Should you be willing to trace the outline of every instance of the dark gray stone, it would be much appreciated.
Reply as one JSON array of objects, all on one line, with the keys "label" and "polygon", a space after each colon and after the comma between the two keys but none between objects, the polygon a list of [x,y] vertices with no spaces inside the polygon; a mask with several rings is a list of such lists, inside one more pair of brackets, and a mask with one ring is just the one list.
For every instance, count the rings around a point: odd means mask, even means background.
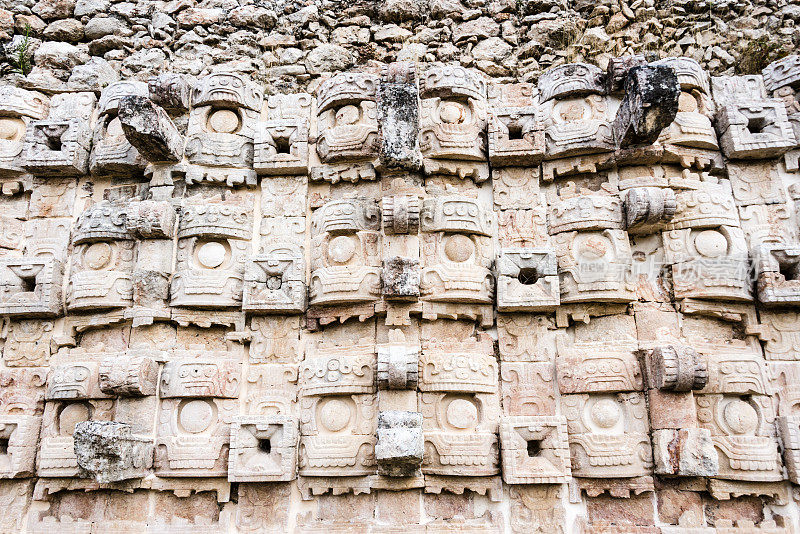
[{"label": "dark gray stone", "polygon": [[617,112],[612,128],[613,137],[618,148],[624,148],[634,145],[647,145],[655,142],[662,130],[670,125],[675,119],[678,109],[678,99],[681,91],[675,69],[664,65],[633,66],[628,72],[625,84],[625,96]]},{"label": "dark gray stone", "polygon": [[77,424],[73,433],[75,453],[81,476],[85,478],[93,478],[102,483],[115,482],[144,476],[148,468],[152,466],[153,443],[150,439],[131,434],[131,426],[125,423],[109,421],[85,421]]},{"label": "dark gray stone", "polygon": [[398,477],[407,476],[413,476],[417,474],[422,463],[424,446],[422,427],[422,413],[416,412],[391,410],[379,412],[378,419],[377,442],[375,448],[375,452],[378,465],[379,474]]},{"label": "dark gray stone", "polygon": [[380,155],[381,167],[389,169],[417,170],[421,168],[422,160],[418,139],[419,111],[418,100],[419,94],[416,82],[416,70],[414,64],[409,62],[397,62],[384,67],[379,88],[378,101],[378,118],[380,137]]},{"label": "dark gray stone", "polygon": [[183,157],[183,138],[172,121],[167,114],[161,107],[154,104],[145,96],[123,96],[119,105],[119,119],[128,142],[146,159],[151,162],[177,162]]}]

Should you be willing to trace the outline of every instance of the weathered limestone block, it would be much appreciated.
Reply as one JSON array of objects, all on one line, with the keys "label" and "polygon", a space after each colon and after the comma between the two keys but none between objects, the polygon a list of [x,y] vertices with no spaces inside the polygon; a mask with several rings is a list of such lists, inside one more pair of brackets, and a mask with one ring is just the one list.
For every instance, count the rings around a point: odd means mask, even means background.
[{"label": "weathered limestone block", "polygon": [[706,429],[689,428],[677,430],[673,429],[654,430],[652,436],[655,466],[654,470],[656,474],[676,476],[700,476],[704,477],[715,476],[719,469],[717,452],[712,441],[710,431]]},{"label": "weathered limestone block", "polygon": [[257,173],[264,175],[284,175],[307,174],[308,170],[309,130],[307,119],[295,118],[293,119],[275,119],[258,123],[254,133],[254,147],[253,166]]},{"label": "weathered limestone block", "polygon": [[40,319],[22,319],[8,322],[5,334],[5,345],[3,349],[3,360],[8,367],[48,366],[50,356],[54,348],[53,337],[54,322]]},{"label": "weathered limestone block", "polygon": [[249,81],[240,74],[232,72],[216,72],[202,78],[194,85],[192,96],[192,107],[187,128],[186,157],[192,165],[187,170],[186,179],[187,183],[205,182],[224,183],[231,187],[239,185],[255,185],[257,173],[252,169],[254,148],[253,140],[256,124],[263,99],[263,91],[261,87]]},{"label": "weathered limestone block", "polygon": [[[426,173],[435,168],[439,173],[460,175],[465,171],[458,165],[440,166],[427,160],[478,161],[486,161],[487,94],[486,83],[482,76],[460,66],[429,67],[421,74],[419,82],[421,103],[420,116],[420,148],[425,159]],[[480,176],[477,181],[484,181],[488,176]]]},{"label": "weathered limestone block", "polygon": [[556,414],[556,388],[554,364],[547,362],[517,361],[501,361],[500,366],[501,394],[503,414],[513,416],[549,416]]},{"label": "weathered limestone block", "polygon": [[672,220],[677,210],[677,203],[674,190],[669,188],[649,187],[635,187],[627,190],[622,202],[626,229],[632,234],[653,233]]},{"label": "weathered limestone block", "polygon": [[495,208],[500,210],[519,209],[529,210],[540,206],[539,189],[540,168],[536,167],[503,167],[492,170],[492,183]]},{"label": "weathered limestone block", "polygon": [[502,248],[496,263],[497,275],[497,309],[502,312],[511,311],[546,311],[554,309],[560,304],[559,283],[557,269],[557,261],[554,253],[551,249],[533,248]]},{"label": "weathered limestone block", "polygon": [[498,393],[498,365],[493,355],[493,347],[490,339],[485,335],[478,339],[443,341],[432,341],[424,344],[420,360],[420,376],[419,391],[428,391]]},{"label": "weathered limestone block", "polygon": [[158,381],[159,368],[157,363],[154,359],[147,357],[128,357],[127,353],[110,358],[104,359],[100,364],[98,369],[99,387],[102,392],[114,396],[142,396],[155,395]]},{"label": "weathered limestone block", "polygon": [[395,195],[393,196],[384,196],[381,201],[381,208],[384,232],[388,234],[414,234],[418,232],[420,221],[420,198],[409,195]]},{"label": "weathered limestone block", "polygon": [[768,98],[765,88],[763,79],[761,75],[741,75],[739,76],[715,76],[711,78],[711,83],[714,100],[717,106],[722,107],[730,105],[734,105],[742,101],[761,100]]},{"label": "weathered limestone block", "polygon": [[[49,99],[40,93],[26,90],[3,84],[0,88],[0,115],[4,133],[3,141],[0,145],[0,173],[5,174],[22,172],[24,160],[23,152],[27,126],[34,120],[42,120],[48,115],[49,105]],[[4,189],[3,193],[7,194]]]},{"label": "weathered limestone block", "polygon": [[152,439],[132,434],[130,425],[111,421],[84,421],[76,424],[73,436],[76,460],[80,470],[79,476],[95,478],[100,483],[116,482],[129,479],[143,477],[152,465],[153,451]]},{"label": "weathered limestone block", "polygon": [[250,237],[252,233],[252,213],[249,207],[233,202],[220,202],[218,198],[208,202],[193,201],[183,206],[178,231],[177,262],[170,289],[171,305],[202,308],[216,308],[237,307],[241,306],[243,281],[246,261],[250,254]]},{"label": "weathered limestone block", "polygon": [[281,415],[238,415],[231,424],[231,436],[228,479],[233,482],[274,482],[295,480],[297,472],[297,451],[299,439],[298,418]]},{"label": "weathered limestone block", "polygon": [[571,473],[566,418],[559,416],[504,416],[500,423],[500,441],[503,472],[503,480],[508,484],[540,484],[563,483],[570,479]]},{"label": "weathered limestone block", "polygon": [[633,352],[636,348],[635,344],[624,341],[577,341],[571,342],[563,336],[557,338],[557,355],[556,365],[558,385],[562,394],[641,391],[643,387],[643,380],[641,368]]},{"label": "weathered limestone block", "polygon": [[317,90],[317,119],[318,125],[317,152],[322,163],[333,163],[350,160],[371,159],[378,155],[380,143],[379,138],[376,103],[379,83],[378,76],[365,73],[341,73],[323,82]]},{"label": "weathered limestone block", "polygon": [[585,96],[572,96],[561,99],[546,100],[542,97],[543,103],[539,110],[545,131],[546,160],[589,154],[614,151],[614,142],[611,126],[612,118],[609,113],[607,98],[598,94],[589,94]]},{"label": "weathered limestone block", "polygon": [[605,189],[599,191],[583,190],[570,183],[559,191],[559,196],[551,203],[548,220],[550,235],[577,230],[623,229],[622,202],[618,196]]},{"label": "weathered limestone block", "polygon": [[752,395],[747,397],[719,394],[695,395],[699,425],[710,431],[719,459],[719,472],[716,477],[722,479],[758,482],[778,481],[782,479],[782,470],[774,426],[774,414],[770,398],[762,395]]},{"label": "weathered limestone block", "polygon": [[381,78],[378,89],[377,104],[380,144],[380,156],[381,166],[390,169],[419,170],[422,164],[422,157],[419,146],[419,93],[417,85],[415,64],[409,62],[396,62],[382,67]]},{"label": "weathered limestone block", "polygon": [[376,474],[377,468],[375,453],[377,419],[378,409],[375,396],[370,394],[359,395],[301,396],[301,436],[299,452],[299,472],[300,476],[321,477],[355,477]]},{"label": "weathered limestone block", "polygon": [[149,79],[148,84],[148,91],[150,100],[155,104],[172,113],[181,113],[189,110],[191,101],[191,94],[194,83],[194,80],[184,74],[174,73],[162,73]]},{"label": "weathered limestone block", "polygon": [[0,442],[4,446],[0,450],[0,478],[10,478],[31,477],[36,475],[35,464],[42,418],[38,415],[25,415],[17,413],[12,415],[0,415]]},{"label": "weathered limestone block", "polygon": [[69,93],[52,96],[48,119],[32,121],[28,126],[25,142],[24,168],[35,175],[42,176],[78,176],[87,174],[92,135],[90,123],[97,99],[94,93]]},{"label": "weathered limestone block", "polygon": [[757,251],[756,261],[758,300],[766,306],[797,306],[800,302],[800,246],[793,244],[785,244],[767,243],[761,245]]},{"label": "weathered limestone block", "polygon": [[0,315],[12,317],[56,317],[62,314],[61,296],[62,292],[63,261],[48,254],[43,254],[39,256],[15,258],[9,257],[0,259],[0,270],[2,274],[0,278]]},{"label": "weathered limestone block", "polygon": [[648,62],[644,55],[628,55],[620,57],[612,58],[609,60],[605,75],[605,89],[610,94],[614,94],[623,95],[625,91],[625,85],[628,74],[631,68],[639,66],[646,66]]},{"label": "weathered limestone block", "polygon": [[184,139],[166,112],[160,107],[144,96],[130,95],[122,98],[119,105],[118,116],[123,131],[129,143],[136,148],[141,155],[151,163],[174,162],[180,161],[183,155],[184,146]]},{"label": "weathered limestone block", "polygon": [[787,201],[785,190],[780,178],[779,165],[768,162],[736,162],[738,163],[728,162],[727,167],[728,176],[731,183],[734,199],[738,206],[783,204]]},{"label": "weathered limestone block", "polygon": [[319,344],[308,352],[305,359],[301,362],[299,372],[300,388],[303,395],[369,394],[376,393],[376,350],[375,345],[364,340],[358,343],[345,346],[326,343]]},{"label": "weathered limestone block", "polygon": [[580,232],[575,231],[558,234],[552,237],[558,262],[562,304],[582,302],[629,302],[635,299],[634,285],[627,274],[632,261],[632,254],[627,233],[622,230],[606,230],[602,231]]},{"label": "weathered limestone block", "polygon": [[306,306],[305,262],[302,249],[298,246],[290,243],[277,243],[266,246],[262,253],[248,261],[244,276],[242,310],[254,313],[304,313]]},{"label": "weathered limestone block", "polygon": [[708,371],[707,364],[692,347],[681,345],[666,345],[656,347],[648,356],[648,376],[650,387],[668,391],[683,392],[703,389],[708,382]]},{"label": "weathered limestone block", "polygon": [[148,97],[148,87],[145,82],[131,81],[121,81],[114,83],[103,89],[98,107],[100,115],[94,129],[92,140],[92,150],[90,155],[89,166],[92,174],[111,174],[115,173],[132,174],[140,172],[145,168],[146,162],[134,147],[128,142],[119,117],[119,107],[123,98],[127,96],[137,96]]},{"label": "weathered limestone block", "polygon": [[402,330],[392,328],[389,332],[389,343],[377,344],[377,388],[382,389],[416,389],[418,385],[419,365],[419,347],[408,344]]},{"label": "weathered limestone block", "polygon": [[699,343],[695,345],[702,358],[707,362],[708,374],[708,384],[698,393],[722,393],[746,395],[753,394],[768,395],[771,391],[767,366],[766,362],[761,355],[760,346],[751,339],[746,342],[742,342],[726,344],[718,343]]},{"label": "weathered limestone block", "polygon": [[657,140],[662,130],[668,127],[674,120],[678,111],[678,102],[680,91],[676,73],[671,67],[663,66],[635,66],[629,70],[625,84],[625,97],[619,107],[611,130],[617,147],[626,148],[632,145],[649,145]]},{"label": "weathered limestone block", "polygon": [[794,135],[792,126],[789,122],[784,104],[776,99],[741,101],[721,108],[717,120],[717,129],[722,149],[726,156],[732,159],[768,158],[781,155],[796,146],[798,142]]},{"label": "weathered limestone block", "polygon": [[767,91],[773,92],[783,87],[789,86],[796,87],[800,86],[800,56],[796,55],[790,55],[771,63],[761,71]]},{"label": "weathered limestone block", "polygon": [[128,232],[138,239],[171,239],[175,236],[177,218],[175,209],[169,201],[142,200],[128,202],[125,207],[125,224]]},{"label": "weathered limestone block", "polygon": [[377,441],[375,447],[375,455],[378,466],[378,473],[386,476],[397,477],[412,476],[418,473],[423,460],[423,450],[424,446],[423,433],[423,418],[421,413],[408,411],[390,410],[378,412]]},{"label": "weathered limestone block", "polygon": [[615,394],[579,394],[561,396],[567,422],[572,470],[572,475],[576,477],[605,478],[628,478],[649,475],[653,465],[651,444],[648,433],[647,407],[642,393],[619,393]]},{"label": "weathered limestone block", "polygon": [[384,297],[388,299],[411,300],[416,300],[420,294],[420,268],[418,259],[394,256],[384,259],[382,273],[382,289]]},{"label": "weathered limestone block", "polygon": [[538,82],[538,87],[542,102],[555,98],[564,98],[589,94],[605,94],[604,84],[605,80],[604,74],[600,68],[586,63],[571,63],[550,69],[540,76]]},{"label": "weathered limestone block", "polygon": [[212,397],[236,399],[239,393],[241,378],[241,363],[235,361],[223,353],[216,360],[208,357],[202,359],[192,358],[183,358],[173,359],[165,363],[161,372],[159,394],[160,398]]},{"label": "weathered limestone block", "polygon": [[536,111],[537,107],[533,106],[519,108],[509,107],[493,108],[489,114],[488,127],[488,143],[489,159],[493,166],[514,165],[532,166],[537,164],[545,154],[545,142],[543,125],[539,122]]},{"label": "weathered limestone block", "polygon": [[706,94],[709,94],[709,84],[708,75],[702,67],[696,60],[686,57],[668,57],[653,62],[652,65],[665,65],[671,67],[675,70],[681,89],[686,90],[698,90]]}]

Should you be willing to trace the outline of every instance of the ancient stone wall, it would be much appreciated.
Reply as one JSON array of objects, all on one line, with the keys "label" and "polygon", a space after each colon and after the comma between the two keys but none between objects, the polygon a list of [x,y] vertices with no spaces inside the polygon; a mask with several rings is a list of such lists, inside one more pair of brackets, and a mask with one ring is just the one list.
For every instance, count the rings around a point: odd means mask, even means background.
[{"label": "ancient stone wall", "polygon": [[[693,33],[663,31],[658,55],[646,43],[652,18],[671,29],[665,9],[650,2],[562,6],[545,2],[391,1],[387,3],[251,5],[44,0],[0,9],[0,31],[11,32],[34,25],[32,72],[4,75],[0,94],[0,532],[63,533],[428,532],[787,534],[800,532],[800,55],[788,55],[753,73],[733,76],[737,64],[752,60],[741,43],[772,30],[777,48],[792,43],[797,4],[708,4],[709,25]],[[531,33],[569,21],[610,45],[535,40]],[[674,2],[689,29],[704,24],[702,5]],[[718,34],[722,24],[746,33]]]}]

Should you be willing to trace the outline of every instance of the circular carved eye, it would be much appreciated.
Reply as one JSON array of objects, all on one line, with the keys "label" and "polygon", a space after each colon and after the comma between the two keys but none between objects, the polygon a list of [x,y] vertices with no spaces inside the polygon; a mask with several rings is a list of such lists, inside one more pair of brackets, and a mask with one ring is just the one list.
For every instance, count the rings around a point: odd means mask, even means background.
[{"label": "circular carved eye", "polygon": [[350,260],[355,255],[355,245],[351,237],[344,236],[337,236],[330,241],[328,248],[328,256],[333,263],[342,264]]},{"label": "circular carved eye", "polygon": [[613,427],[620,421],[622,413],[619,405],[614,401],[610,399],[601,399],[592,406],[590,415],[593,422],[601,428],[607,429]]},{"label": "circular carved eye", "polygon": [[456,428],[463,429],[473,428],[477,425],[478,419],[478,411],[476,405],[464,399],[456,399],[448,404],[446,411],[446,417],[449,424]]},{"label": "circular carved eye", "polygon": [[84,256],[87,266],[94,270],[98,270],[107,266],[111,261],[113,255],[113,251],[111,245],[104,242],[91,244],[86,250]]},{"label": "circular carved eye", "polygon": [[208,120],[208,126],[211,131],[218,133],[233,133],[237,131],[240,123],[238,114],[232,110],[224,109],[213,111]]},{"label": "circular carved eye", "polygon": [[222,243],[214,241],[210,241],[202,244],[199,248],[197,254],[197,259],[203,267],[211,269],[216,268],[223,264],[226,258],[227,251],[225,247]]},{"label": "circular carved eye", "polygon": [[109,136],[116,137],[124,135],[124,132],[122,128],[121,123],[119,119],[115,117],[115,118],[110,121],[106,128],[106,132]]},{"label": "circular carved eye", "polygon": [[449,124],[463,123],[466,115],[466,111],[463,105],[457,102],[443,102],[439,109],[439,115],[442,122]]},{"label": "circular carved eye", "polygon": [[343,125],[351,125],[357,123],[359,119],[359,109],[355,106],[351,105],[347,105],[342,107],[337,111],[336,116],[336,125],[340,126]]},{"label": "circular carved eye", "polygon": [[475,248],[474,243],[466,235],[457,234],[449,237],[445,246],[445,254],[450,261],[462,263],[466,261],[473,256]]},{"label": "circular carved eye", "polygon": [[213,422],[214,409],[208,400],[191,400],[186,403],[180,408],[179,415],[179,423],[184,430],[190,433],[199,433],[204,431],[210,427]]},{"label": "circular carved eye", "polygon": [[722,256],[726,253],[728,244],[727,240],[723,234],[715,230],[706,230],[699,233],[695,240],[695,247],[698,253],[706,257],[713,258]]},{"label": "circular carved eye", "polygon": [[89,420],[90,416],[89,407],[83,403],[71,403],[64,407],[59,414],[59,433],[62,435],[72,435],[77,424],[77,423]]},{"label": "circular carved eye", "polygon": [[725,420],[731,429],[735,434],[750,434],[754,432],[758,423],[758,416],[754,408],[747,402],[740,400],[735,400],[727,405],[724,409],[724,416]]},{"label": "circular carved eye", "polygon": [[330,399],[322,407],[320,411],[320,422],[325,428],[332,432],[336,432],[340,431],[346,427],[350,420],[350,408],[344,401],[337,399]]},{"label": "circular carved eye", "polygon": [[0,139],[14,141],[20,139],[24,130],[24,123],[21,119],[10,117],[2,117],[0,120]]}]

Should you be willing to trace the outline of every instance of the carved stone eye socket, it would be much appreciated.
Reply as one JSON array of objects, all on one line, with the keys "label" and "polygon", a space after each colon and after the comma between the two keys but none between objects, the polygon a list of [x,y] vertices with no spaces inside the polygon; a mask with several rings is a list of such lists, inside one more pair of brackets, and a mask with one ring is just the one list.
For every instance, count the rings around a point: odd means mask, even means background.
[{"label": "carved stone eye socket", "polygon": [[226,248],[222,243],[214,241],[210,241],[201,244],[197,250],[197,260],[204,268],[213,269],[219,267],[225,262],[227,254]]},{"label": "carved stone eye socket", "polygon": [[610,248],[610,243],[605,237],[599,236],[591,236],[580,244],[578,250],[578,257],[585,261],[596,260],[605,256]]},{"label": "carved stone eye socket", "polygon": [[590,415],[593,422],[601,428],[606,429],[612,428],[614,426],[620,421],[622,414],[620,407],[616,402],[610,399],[601,399],[592,406]]},{"label": "carved stone eye socket", "polygon": [[446,411],[446,417],[449,424],[456,428],[465,429],[474,428],[478,422],[478,411],[476,405],[465,399],[456,399],[448,404]]},{"label": "carved stone eye socket", "polygon": [[732,432],[739,435],[746,434],[752,434],[756,429],[758,422],[758,416],[754,408],[748,403],[742,400],[736,400],[729,403],[724,409],[724,417]]},{"label": "carved stone eye socket", "polygon": [[109,243],[102,242],[91,244],[86,250],[84,254],[86,265],[93,270],[99,270],[107,266],[111,262],[113,255],[113,251],[111,246]]},{"label": "carved stone eye socket", "polygon": [[179,422],[181,426],[186,432],[193,433],[199,433],[204,431],[210,427],[213,421],[214,413],[214,409],[209,401],[196,399],[186,402],[179,410]]},{"label": "carved stone eye socket", "polygon": [[722,256],[727,252],[728,241],[723,234],[715,230],[706,230],[699,233],[695,240],[695,247],[698,253],[705,257],[714,258]]},{"label": "carved stone eye socket", "polygon": [[336,126],[351,125],[357,123],[360,115],[359,110],[356,106],[352,105],[347,105],[340,108],[336,113]]},{"label": "carved stone eye socket", "polygon": [[0,118],[0,140],[4,140],[15,141],[20,139],[24,130],[24,123],[21,119],[9,117]]},{"label": "carved stone eye socket", "polygon": [[461,263],[466,261],[471,258],[475,250],[475,246],[471,239],[464,235],[460,234],[456,234],[449,237],[445,245],[445,254],[450,261]]},{"label": "carved stone eye socket", "polygon": [[64,407],[60,412],[58,421],[59,425],[59,434],[64,435],[72,435],[77,423],[89,420],[90,416],[90,411],[88,406],[84,403],[71,403]]},{"label": "carved stone eye socket", "polygon": [[346,427],[350,420],[350,408],[344,401],[337,399],[330,399],[320,408],[320,422],[325,428],[332,432],[337,432],[342,430]]},{"label": "carved stone eye socket", "polygon": [[351,237],[345,236],[337,236],[330,241],[328,248],[328,256],[331,262],[339,264],[343,264],[349,261],[355,254],[355,245]]},{"label": "carved stone eye socket", "polygon": [[214,111],[209,115],[207,125],[212,132],[219,133],[234,133],[240,128],[240,120],[238,115],[235,111],[227,109],[219,109]]},{"label": "carved stone eye socket", "polygon": [[439,111],[439,115],[442,122],[450,124],[464,123],[466,116],[466,111],[462,103],[449,101],[441,104]]}]

